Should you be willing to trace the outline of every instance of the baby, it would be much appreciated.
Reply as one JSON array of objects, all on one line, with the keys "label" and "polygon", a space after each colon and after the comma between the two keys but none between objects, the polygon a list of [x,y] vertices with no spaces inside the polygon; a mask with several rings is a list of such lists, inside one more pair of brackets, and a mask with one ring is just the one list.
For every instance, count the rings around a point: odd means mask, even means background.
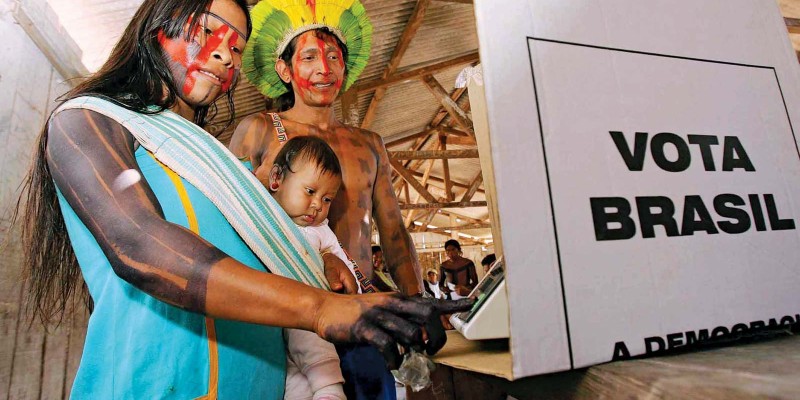
[{"label": "baby", "polygon": [[[268,189],[274,198],[297,225],[313,248],[319,249],[320,254],[332,253],[343,261],[355,276],[354,268],[331,229],[327,226],[327,217],[330,206],[342,183],[340,163],[333,150],[320,138],[307,136],[293,138],[285,143],[277,155],[269,176]],[[287,329],[283,331],[287,344],[288,356],[285,400],[297,400],[346,399],[342,387],[343,378],[336,350],[332,344],[321,339],[315,333],[299,330]]]}]

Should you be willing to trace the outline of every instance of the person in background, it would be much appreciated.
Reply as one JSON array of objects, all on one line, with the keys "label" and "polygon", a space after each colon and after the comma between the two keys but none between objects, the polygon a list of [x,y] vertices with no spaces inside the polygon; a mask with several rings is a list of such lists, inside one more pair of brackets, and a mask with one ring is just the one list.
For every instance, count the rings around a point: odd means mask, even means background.
[{"label": "person in background", "polygon": [[494,264],[496,260],[496,255],[493,253],[486,255],[481,261],[481,264],[485,273],[488,273],[491,268]]},{"label": "person in background", "polygon": [[474,263],[469,259],[462,257],[462,250],[459,242],[453,238],[445,242],[445,252],[448,258],[440,267],[440,286],[443,292],[448,295],[450,299],[457,300],[466,297],[477,284],[478,280]]},{"label": "person in background", "polygon": [[[232,106],[231,91],[238,81],[242,52],[252,30],[245,0],[144,0],[101,69],[69,92],[42,129],[14,221],[21,223],[28,298],[35,318],[57,323],[85,282],[92,307],[83,353],[70,395],[71,399],[154,398],[283,399],[286,357],[281,327],[309,330],[332,342],[371,343],[380,349],[389,365],[396,367],[401,359],[397,346],[423,346],[421,323],[452,307],[442,302],[384,294],[349,296],[324,291],[269,272],[265,264],[282,271],[302,263],[274,261],[266,251],[256,255],[245,238],[272,236],[273,232],[241,235],[231,221],[250,223],[238,212],[251,200],[260,205],[267,194],[242,163],[202,128],[214,101],[225,94]],[[221,195],[210,182],[232,184]],[[315,253],[315,272],[321,274],[322,262]],[[257,192],[241,190],[244,185]],[[219,208],[210,198],[221,201]]]},{"label": "person in background", "polygon": [[425,290],[434,298],[441,299],[445,298],[444,294],[441,290],[439,286],[439,278],[438,273],[433,269],[427,270],[427,277],[425,283]]},{"label": "person in background", "polygon": [[[424,283],[425,289],[433,298],[440,299],[448,299],[446,295],[442,291],[439,285],[439,276],[435,269],[429,269],[426,274],[426,279]],[[451,330],[455,328],[452,325],[449,320],[449,315],[441,315],[440,320],[445,330]]]},{"label": "person in background", "polygon": [[373,244],[372,249],[373,283],[380,292],[397,292],[399,289],[392,279],[386,267],[383,257],[383,253],[380,246]]}]

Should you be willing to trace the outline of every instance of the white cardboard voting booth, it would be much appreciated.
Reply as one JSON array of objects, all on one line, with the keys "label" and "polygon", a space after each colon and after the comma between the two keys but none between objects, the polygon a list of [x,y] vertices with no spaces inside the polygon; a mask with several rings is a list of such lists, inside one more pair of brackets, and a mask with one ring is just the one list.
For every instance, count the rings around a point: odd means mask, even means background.
[{"label": "white cardboard voting booth", "polygon": [[474,116],[480,141],[488,141],[494,186],[495,238],[503,237],[496,247],[506,257],[511,333],[510,345],[514,378],[582,367],[678,347],[708,338],[747,332],[758,327],[794,324],[800,319],[800,157],[795,129],[800,127],[800,70],[777,5],[769,0],[475,0],[488,125],[480,129],[481,116]]}]

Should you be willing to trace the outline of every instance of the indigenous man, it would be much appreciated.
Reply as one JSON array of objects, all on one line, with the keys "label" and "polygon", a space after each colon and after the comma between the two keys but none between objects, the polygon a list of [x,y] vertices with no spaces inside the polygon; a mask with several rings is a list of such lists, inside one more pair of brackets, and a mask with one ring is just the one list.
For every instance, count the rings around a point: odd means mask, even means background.
[{"label": "indigenous man", "polygon": [[[287,2],[275,0],[263,0],[253,8],[254,30],[252,44],[245,53],[243,70],[250,81],[267,97],[275,100],[277,113],[260,113],[245,118],[236,129],[230,144],[233,153],[250,161],[259,180],[266,184],[275,156],[284,142],[294,136],[311,135],[323,138],[339,157],[342,169],[343,184],[330,209],[329,218],[331,227],[368,279],[371,271],[370,224],[375,220],[389,271],[402,294],[419,295],[423,293],[419,264],[411,238],[404,226],[392,185],[389,158],[380,135],[344,124],[335,117],[333,105],[338,95],[353,83],[366,65],[371,45],[372,27],[359,0],[326,1],[324,8],[315,2]],[[357,362],[351,360],[352,351],[341,352],[347,398],[384,399],[394,398],[393,378],[385,369],[382,377],[383,389],[376,385],[363,390],[348,385],[370,382],[380,368],[368,365],[368,355],[360,355]],[[445,337],[438,318],[434,318],[435,326],[428,327],[429,348],[434,352],[444,345]],[[352,362],[359,365],[356,371],[347,365]],[[348,370],[354,373],[348,378]]]},{"label": "indigenous man", "polygon": [[[329,218],[332,229],[365,274],[371,275],[370,223],[374,220],[378,228],[385,260],[391,275],[403,294],[414,295],[423,292],[420,269],[413,243],[404,225],[391,184],[391,165],[381,137],[375,133],[345,125],[335,117],[333,105],[338,95],[354,82],[365,66],[369,53],[372,29],[359,1],[341,1],[353,5],[344,13],[363,17],[358,24],[343,27],[322,25],[322,15],[316,15],[316,19],[307,18],[305,25],[286,27],[279,25],[283,20],[301,20],[291,15],[287,18],[277,17],[295,11],[274,9],[280,1],[264,0],[251,12],[254,17],[254,45],[249,47],[245,55],[243,69],[249,79],[269,98],[276,99],[278,114],[261,113],[249,116],[240,123],[231,139],[230,148],[236,155],[249,157],[257,177],[266,184],[273,159],[287,136],[311,135],[323,137],[334,150],[341,162],[344,182],[339,194],[332,205]],[[274,33],[287,31],[291,34],[279,38],[269,37]],[[332,18],[325,16],[327,20],[344,20],[344,16]],[[308,9],[307,14],[323,11]]]}]

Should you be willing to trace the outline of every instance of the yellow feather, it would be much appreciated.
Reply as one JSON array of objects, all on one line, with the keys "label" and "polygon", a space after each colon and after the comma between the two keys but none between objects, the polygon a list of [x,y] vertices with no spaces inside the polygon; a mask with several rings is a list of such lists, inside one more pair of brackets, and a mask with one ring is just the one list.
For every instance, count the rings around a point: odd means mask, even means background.
[{"label": "yellow feather", "polygon": [[343,12],[352,6],[353,0],[318,0],[316,5],[317,9],[317,15],[325,16],[324,24],[335,27],[339,26],[339,21]]}]

